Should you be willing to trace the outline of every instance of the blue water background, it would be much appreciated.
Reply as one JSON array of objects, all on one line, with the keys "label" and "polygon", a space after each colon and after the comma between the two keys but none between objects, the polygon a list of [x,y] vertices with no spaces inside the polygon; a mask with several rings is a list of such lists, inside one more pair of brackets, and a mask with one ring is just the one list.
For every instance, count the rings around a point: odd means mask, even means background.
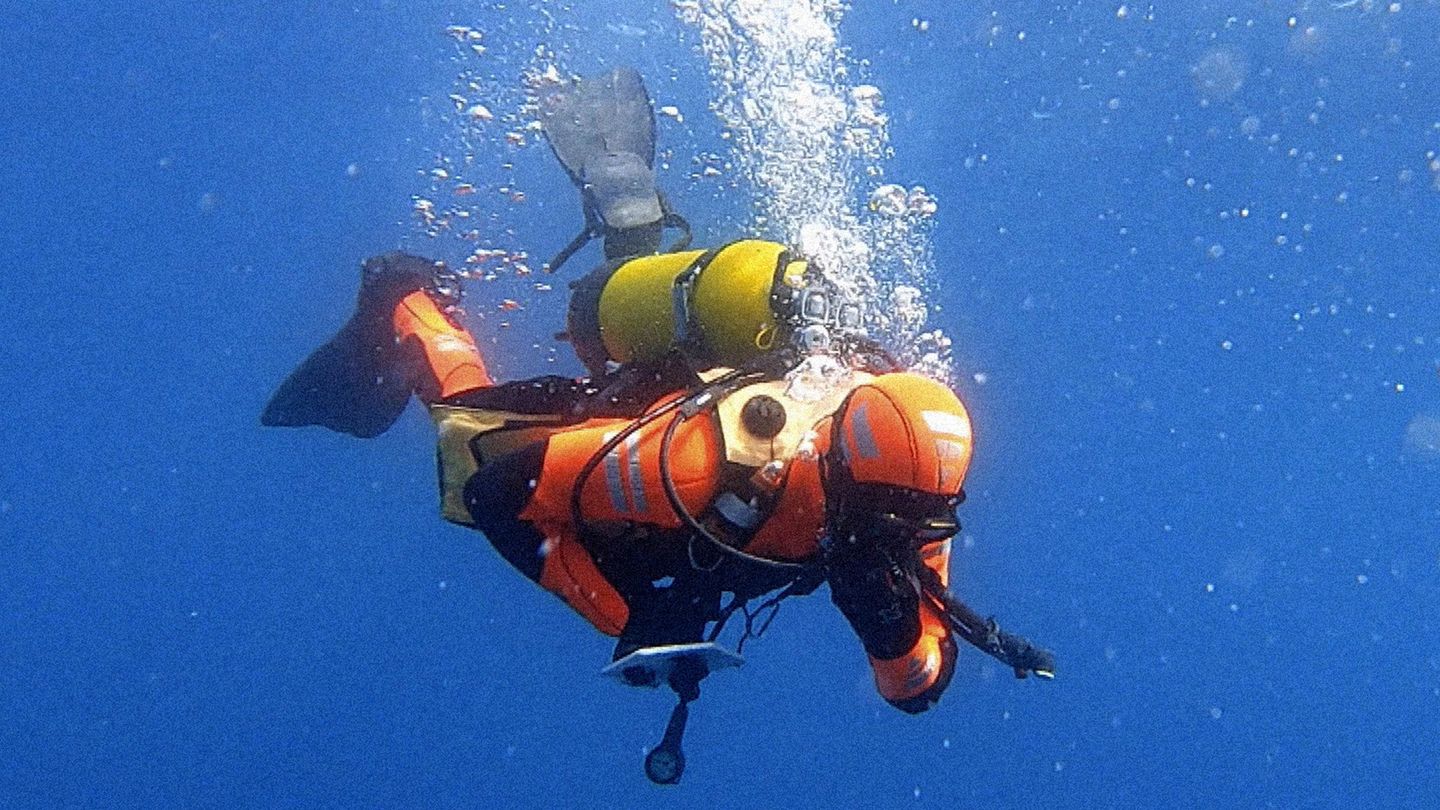
[{"label": "blue water background", "polygon": [[[506,566],[480,538],[437,517],[431,427],[418,409],[378,441],[258,428],[258,413],[278,380],[349,315],[360,259],[416,239],[409,209],[438,143],[420,99],[444,94],[455,72],[446,24],[501,27],[494,6],[456,2],[36,2],[0,11],[0,324],[0,759],[0,805],[8,807],[1140,807],[1429,807],[1440,797],[1440,458],[1403,449],[1406,426],[1419,414],[1440,418],[1440,203],[1427,154],[1440,147],[1440,3],[1160,3],[1117,16],[1118,3],[859,2],[841,36],[885,93],[895,151],[887,179],[926,185],[942,202],[934,237],[941,325],[955,339],[958,384],[978,431],[954,584],[966,600],[1057,650],[1062,672],[1054,683],[1021,682],[969,650],[943,703],[917,719],[889,709],[874,693],[859,645],[823,594],[788,605],[743,669],[711,678],[693,716],[684,784],[665,791],[643,781],[639,755],[658,738],[670,700],[597,678],[610,643]],[[705,134],[705,66],[666,4],[610,1],[562,12],[573,70],[630,61]],[[532,347],[560,327],[559,298],[539,300],[502,329],[485,286],[474,287],[475,328],[502,377],[578,368]],[[559,248],[579,223],[571,190],[542,148],[521,155],[530,200],[508,225],[539,256]],[[737,237],[746,193],[682,181],[679,168],[662,178],[708,241]],[[1231,98],[1201,106],[1191,67],[1218,48],[1243,65],[1244,84]]]}]

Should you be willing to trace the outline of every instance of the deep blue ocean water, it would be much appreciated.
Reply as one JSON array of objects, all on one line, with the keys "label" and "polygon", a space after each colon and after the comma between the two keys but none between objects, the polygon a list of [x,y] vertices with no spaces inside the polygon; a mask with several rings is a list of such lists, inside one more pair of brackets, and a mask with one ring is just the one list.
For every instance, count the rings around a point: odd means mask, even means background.
[{"label": "deep blue ocean water", "polygon": [[[610,643],[505,565],[483,539],[437,517],[431,429],[418,408],[377,441],[259,428],[258,413],[280,378],[349,316],[360,259],[400,245],[426,250],[411,213],[446,129],[428,113],[456,77],[452,23],[518,34],[548,13],[567,69],[632,63],[702,131],[710,89],[694,37],[661,2],[547,4],[374,0],[333,4],[33,1],[0,10],[0,323],[0,548],[0,807],[1428,807],[1440,800],[1440,103],[1440,2],[1389,2],[999,3],[858,0],[838,30],[891,114],[889,177],[935,194],[936,323],[954,339],[957,384],[978,431],[953,584],[967,600],[1058,652],[1059,679],[1021,682],[971,650],[938,708],[909,718],[876,697],[858,643],[824,594],[789,604],[740,670],[710,678],[692,719],[684,784],[661,790],[643,780],[640,753],[658,738],[671,700],[599,679]],[[539,298],[511,319],[494,312],[496,289],[472,285],[473,326],[501,377],[579,369],[547,336],[560,328],[560,298]],[[542,146],[516,152],[529,200],[500,226],[539,257],[559,249],[579,223],[573,192]],[[752,190],[683,180],[691,142],[662,125],[678,167],[661,177],[706,240],[734,239]]]}]

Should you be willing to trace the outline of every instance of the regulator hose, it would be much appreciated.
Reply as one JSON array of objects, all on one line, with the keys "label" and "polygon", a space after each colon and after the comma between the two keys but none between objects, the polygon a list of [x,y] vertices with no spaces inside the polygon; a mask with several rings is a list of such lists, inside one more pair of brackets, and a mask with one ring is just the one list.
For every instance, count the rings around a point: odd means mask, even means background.
[{"label": "regulator hose", "polygon": [[923,564],[918,566],[922,592],[953,630],[965,641],[1012,668],[1018,679],[1024,679],[1032,673],[1042,679],[1051,680],[1055,677],[1056,663],[1053,652],[1037,646],[1023,636],[1003,631],[993,617],[982,617],[946,589],[935,572]]}]

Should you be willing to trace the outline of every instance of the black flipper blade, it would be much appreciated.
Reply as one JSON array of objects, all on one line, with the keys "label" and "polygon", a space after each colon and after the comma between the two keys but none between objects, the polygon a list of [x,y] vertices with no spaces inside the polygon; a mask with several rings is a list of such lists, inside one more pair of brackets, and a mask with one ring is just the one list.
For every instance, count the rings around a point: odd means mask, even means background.
[{"label": "black flipper blade", "polygon": [[625,66],[553,91],[541,104],[541,120],[551,148],[583,195],[587,205],[612,231],[655,225],[661,221],[665,212],[658,193],[653,168],[655,152],[655,121],[651,102],[639,72]]},{"label": "black flipper blade", "polygon": [[281,385],[262,413],[262,425],[286,427],[320,426],[366,439],[380,435],[400,417],[423,368],[418,346],[395,343],[391,313],[405,296],[424,287],[432,280],[437,264],[430,259],[394,251],[364,261],[356,312],[335,337],[311,354]]},{"label": "black flipper blade", "polygon": [[414,386],[413,353],[395,345],[391,336],[352,319],[334,338],[314,352],[283,382],[266,407],[261,418],[262,425],[285,427],[320,426],[361,438],[372,438],[385,432],[404,411]]},{"label": "black flipper blade", "polygon": [[632,68],[620,67],[608,72],[558,88],[542,100],[540,114],[545,133],[554,153],[577,184],[583,183],[585,166],[602,155],[628,153],[638,156],[646,167],[653,167],[655,152],[655,122],[651,101],[640,74]]}]

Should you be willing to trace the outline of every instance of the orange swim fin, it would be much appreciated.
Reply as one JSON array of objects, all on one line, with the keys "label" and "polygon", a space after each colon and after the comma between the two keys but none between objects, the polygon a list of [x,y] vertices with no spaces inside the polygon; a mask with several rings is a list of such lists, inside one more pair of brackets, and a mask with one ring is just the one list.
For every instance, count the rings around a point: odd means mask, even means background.
[{"label": "orange swim fin", "polygon": [[[311,354],[281,385],[264,410],[260,421],[267,426],[297,427],[314,425],[363,438],[379,436],[398,419],[413,392],[428,377],[423,347],[412,341],[397,341],[397,307],[412,294],[425,290],[433,284],[437,263],[398,251],[368,259],[364,264],[356,311],[335,337]],[[471,371],[470,381],[478,379]]]}]

